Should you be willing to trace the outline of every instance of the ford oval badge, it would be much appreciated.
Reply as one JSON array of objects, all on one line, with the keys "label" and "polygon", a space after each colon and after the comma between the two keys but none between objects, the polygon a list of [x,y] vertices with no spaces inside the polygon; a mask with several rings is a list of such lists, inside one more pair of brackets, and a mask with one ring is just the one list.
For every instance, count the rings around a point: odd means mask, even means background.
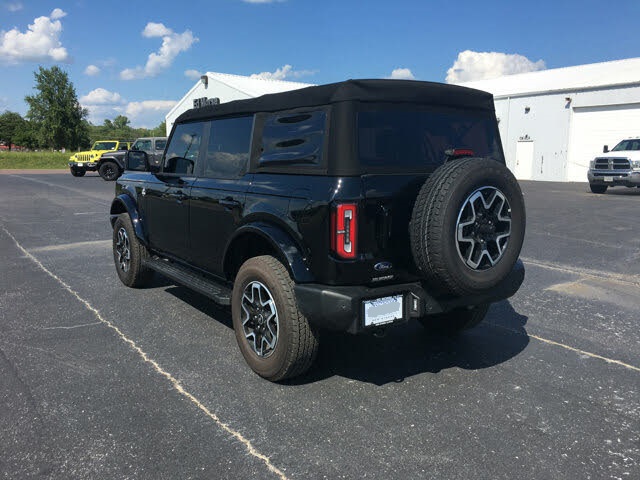
[{"label": "ford oval badge", "polygon": [[375,270],[380,272],[385,271],[386,271],[392,268],[393,266],[391,262],[378,262],[374,267]]}]

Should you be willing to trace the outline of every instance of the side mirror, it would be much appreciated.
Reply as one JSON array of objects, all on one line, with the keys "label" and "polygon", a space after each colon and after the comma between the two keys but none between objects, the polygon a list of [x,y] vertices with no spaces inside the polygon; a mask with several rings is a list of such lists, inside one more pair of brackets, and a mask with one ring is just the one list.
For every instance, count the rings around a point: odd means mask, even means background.
[{"label": "side mirror", "polygon": [[125,170],[138,171],[150,171],[149,159],[146,152],[134,150],[129,150],[125,156]]},{"label": "side mirror", "polygon": [[608,145],[604,145],[603,148],[603,153],[608,153],[609,151]]}]

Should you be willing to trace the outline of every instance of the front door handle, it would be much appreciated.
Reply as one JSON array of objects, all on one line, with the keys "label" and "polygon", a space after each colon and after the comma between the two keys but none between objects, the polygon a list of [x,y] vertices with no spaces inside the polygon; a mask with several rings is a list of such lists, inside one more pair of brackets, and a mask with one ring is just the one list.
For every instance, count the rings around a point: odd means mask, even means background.
[{"label": "front door handle", "polygon": [[224,206],[225,208],[230,209],[235,207],[239,207],[241,205],[239,201],[235,200],[230,197],[228,197],[219,200],[220,205]]},{"label": "front door handle", "polygon": [[186,199],[186,195],[181,191],[177,191],[177,192],[169,194],[170,197],[174,198],[180,203],[184,200]]}]

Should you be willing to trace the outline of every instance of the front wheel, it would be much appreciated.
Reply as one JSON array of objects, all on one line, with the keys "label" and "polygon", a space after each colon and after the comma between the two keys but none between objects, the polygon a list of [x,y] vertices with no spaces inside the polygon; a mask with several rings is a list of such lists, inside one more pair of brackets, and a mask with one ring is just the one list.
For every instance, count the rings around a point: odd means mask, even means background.
[{"label": "front wheel", "polygon": [[101,164],[99,168],[99,175],[106,181],[113,181],[117,179],[120,175],[120,171],[118,166],[115,162],[107,161]]},{"label": "front wheel", "polygon": [[419,318],[420,323],[428,330],[433,332],[453,335],[472,328],[478,325],[485,317],[488,311],[490,304],[482,304],[467,308],[463,308],[455,309],[451,311],[434,315],[427,316]]},{"label": "front wheel", "polygon": [[607,190],[608,189],[608,185],[604,185],[590,184],[590,189],[592,193],[599,194],[604,194]]},{"label": "front wheel", "polygon": [[141,244],[135,234],[131,220],[128,214],[124,213],[119,215],[114,225],[113,234],[113,255],[117,273],[121,281],[127,286],[137,288],[147,286],[150,282],[154,272],[144,265],[144,261],[149,255],[145,246]]},{"label": "front wheel", "polygon": [[81,169],[76,167],[71,167],[70,170],[72,176],[77,177],[81,177],[85,175],[86,171],[85,169]]},{"label": "front wheel", "polygon": [[235,280],[232,297],[232,315],[235,334],[241,353],[253,371],[267,380],[278,381],[301,375],[311,367],[317,353],[319,342],[319,332],[311,326],[306,318],[298,309],[292,280],[284,265],[272,256],[259,256],[247,260],[241,267]]}]

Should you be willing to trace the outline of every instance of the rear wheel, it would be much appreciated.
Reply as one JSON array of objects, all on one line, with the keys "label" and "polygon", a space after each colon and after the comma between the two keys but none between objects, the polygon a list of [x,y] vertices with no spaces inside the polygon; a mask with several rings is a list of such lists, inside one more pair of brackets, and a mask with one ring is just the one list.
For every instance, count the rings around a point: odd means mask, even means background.
[{"label": "rear wheel", "polygon": [[428,330],[436,333],[440,333],[452,335],[472,328],[478,325],[485,317],[489,308],[489,304],[482,304],[468,308],[461,308],[453,310],[449,312],[419,318],[420,323]]},{"label": "rear wheel", "polygon": [[592,193],[598,194],[602,194],[606,192],[608,188],[608,185],[604,185],[590,184],[590,189]]},{"label": "rear wheel", "polygon": [[105,161],[100,165],[99,169],[99,173],[102,178],[106,181],[113,181],[117,179],[120,175],[120,171],[118,165],[111,161]]},{"label": "rear wheel", "polygon": [[246,361],[255,373],[271,381],[277,381],[301,375],[311,367],[317,353],[319,341],[318,331],[313,328],[298,309],[293,288],[293,282],[286,269],[276,258],[269,256],[258,256],[247,260],[241,267],[235,280],[232,297],[232,313],[234,329],[239,347]]},{"label": "rear wheel", "polygon": [[81,177],[85,175],[86,171],[87,170],[83,169],[75,167],[70,167],[70,171],[73,177]]}]

